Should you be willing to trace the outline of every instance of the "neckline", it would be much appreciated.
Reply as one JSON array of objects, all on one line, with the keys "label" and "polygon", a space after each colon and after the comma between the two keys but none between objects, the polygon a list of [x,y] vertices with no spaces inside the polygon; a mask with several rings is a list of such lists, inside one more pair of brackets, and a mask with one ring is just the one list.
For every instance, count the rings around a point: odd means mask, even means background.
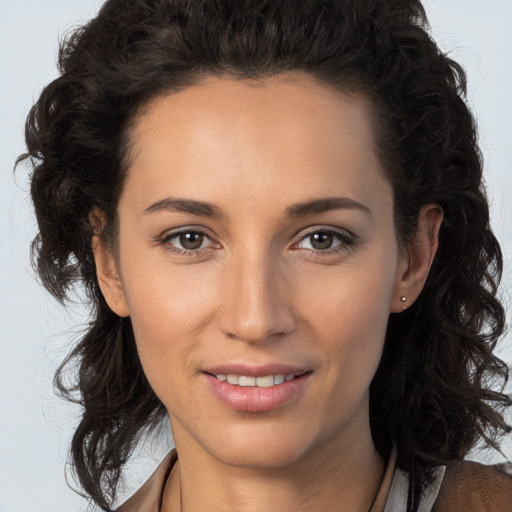
[{"label": "neckline", "polygon": [[397,454],[396,446],[394,445],[390,454],[387,465],[378,490],[371,507],[370,508],[369,512],[383,512],[385,509],[391,489],[396,468]]},{"label": "neckline", "polygon": [[[125,501],[116,508],[113,509],[117,512],[147,512],[156,510],[161,511],[161,502],[167,479],[171,472],[178,458],[177,450],[172,448],[158,466],[142,485]],[[376,495],[370,508],[369,512],[387,512],[386,508],[397,470],[396,462],[397,456],[395,447],[393,447],[383,476]]]}]

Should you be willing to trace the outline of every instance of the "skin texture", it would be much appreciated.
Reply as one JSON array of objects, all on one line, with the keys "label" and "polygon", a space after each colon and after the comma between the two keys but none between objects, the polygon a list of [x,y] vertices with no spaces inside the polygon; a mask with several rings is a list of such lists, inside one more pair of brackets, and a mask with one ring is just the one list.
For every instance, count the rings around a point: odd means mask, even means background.
[{"label": "skin texture", "polygon": [[[418,235],[405,252],[399,249],[393,221],[393,191],[374,152],[374,136],[365,98],[330,90],[303,73],[293,72],[255,83],[208,76],[199,84],[152,101],[136,119],[130,135],[132,143],[129,173],[118,208],[120,223],[117,258],[95,237],[93,242],[100,284],[109,305],[119,316],[131,316],[141,362],[151,385],[168,410],[179,458],[166,490],[164,510],[179,510],[180,487],[185,511],[330,510],[367,511],[376,492],[385,466],[375,449],[370,435],[368,389],[381,357],[388,315],[403,310],[402,295],[410,306],[421,291],[436,249],[441,213],[432,204],[421,208]],[[292,399],[274,410],[256,413],[233,410],[215,397],[207,385],[204,369],[227,363],[251,365],[288,364],[311,372],[306,384]],[[345,198],[340,208],[291,214],[292,206],[326,198]],[[185,254],[175,230],[205,233],[200,249]],[[332,236],[332,247],[323,250],[313,245],[312,233],[330,236],[326,229],[341,234]],[[214,212],[182,210],[184,200],[206,202],[214,207]],[[101,227],[101,213],[94,213],[92,223]]]}]

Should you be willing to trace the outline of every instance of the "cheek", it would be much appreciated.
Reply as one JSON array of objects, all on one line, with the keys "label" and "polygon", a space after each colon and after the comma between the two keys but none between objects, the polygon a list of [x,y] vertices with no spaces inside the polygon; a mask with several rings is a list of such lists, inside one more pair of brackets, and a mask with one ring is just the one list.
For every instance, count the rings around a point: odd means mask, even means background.
[{"label": "cheek", "polygon": [[214,272],[200,272],[192,265],[185,269],[173,269],[172,265],[157,263],[142,266],[138,265],[136,255],[123,266],[123,277],[125,292],[140,359],[148,380],[157,393],[162,386],[167,387],[170,380],[181,372],[189,370],[191,365],[189,356],[199,341],[200,335],[211,321],[214,311],[214,302],[217,287]]},{"label": "cheek", "polygon": [[375,261],[371,264],[348,266],[322,279],[318,278],[310,281],[303,289],[303,296],[307,298],[302,301],[301,309],[304,313],[304,322],[311,330],[310,335],[318,346],[318,350],[323,350],[325,364],[330,366],[331,378],[357,385],[371,380],[380,360],[388,320],[393,289],[393,269],[387,268]]}]

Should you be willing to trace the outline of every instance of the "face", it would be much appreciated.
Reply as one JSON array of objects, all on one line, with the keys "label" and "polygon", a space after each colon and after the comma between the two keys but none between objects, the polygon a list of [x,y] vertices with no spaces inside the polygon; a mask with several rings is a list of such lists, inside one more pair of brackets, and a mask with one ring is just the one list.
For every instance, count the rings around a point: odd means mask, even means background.
[{"label": "face", "polygon": [[284,467],[320,449],[343,449],[369,437],[368,389],[381,355],[388,316],[400,295],[401,280],[408,263],[399,250],[393,220],[393,194],[376,155],[371,121],[365,99],[327,89],[303,73],[290,73],[254,83],[209,77],[201,83],[153,101],[137,119],[131,132],[132,149],[128,176],[118,209],[120,222],[117,270],[121,284],[118,293],[106,290],[107,300],[118,314],[131,316],[141,363],[154,390],[168,410],[177,446],[189,447],[234,466]]}]

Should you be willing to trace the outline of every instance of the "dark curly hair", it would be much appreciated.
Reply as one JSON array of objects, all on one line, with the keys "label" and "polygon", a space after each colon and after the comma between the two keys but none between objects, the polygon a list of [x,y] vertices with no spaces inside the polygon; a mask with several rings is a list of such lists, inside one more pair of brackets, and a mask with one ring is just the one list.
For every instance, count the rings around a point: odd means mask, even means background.
[{"label": "dark curly hair", "polygon": [[[460,66],[441,52],[429,35],[425,13],[420,0],[108,0],[94,19],[68,36],[59,49],[60,76],[45,88],[29,115],[26,126],[27,153],[18,158],[32,163],[31,192],[40,232],[33,243],[33,255],[41,281],[62,302],[77,283],[84,284],[94,309],[88,329],[56,374],[57,387],[66,397],[78,400],[84,410],[73,438],[71,451],[75,472],[85,493],[104,510],[109,510],[122,469],[144,428],[150,428],[166,412],[149,385],[139,362],[130,320],[118,318],[108,307],[98,287],[91,245],[92,229],[88,219],[93,207],[103,211],[107,220],[103,236],[105,243],[115,244],[117,232],[117,205],[128,168],[129,128],[140,109],[158,95],[181,89],[209,75],[259,80],[285,71],[302,70],[329,87],[363,93],[371,102],[380,156],[394,189],[396,229],[403,243],[415,234],[420,206],[435,203],[444,210],[439,249],[422,295],[406,313],[390,317],[382,359],[371,386],[370,410],[373,439],[383,458],[388,456],[392,443],[398,448],[398,465],[410,475],[408,510],[414,512],[433,463],[462,458],[480,441],[497,448],[500,435],[508,429],[502,414],[509,398],[501,392],[508,378],[508,367],[492,353],[504,327],[504,310],[496,295],[503,265],[500,248],[489,226],[488,205],[482,181],[482,166],[473,119],[465,102],[466,78]],[[74,362],[78,369],[74,385],[67,388],[62,379],[64,369]]]}]

